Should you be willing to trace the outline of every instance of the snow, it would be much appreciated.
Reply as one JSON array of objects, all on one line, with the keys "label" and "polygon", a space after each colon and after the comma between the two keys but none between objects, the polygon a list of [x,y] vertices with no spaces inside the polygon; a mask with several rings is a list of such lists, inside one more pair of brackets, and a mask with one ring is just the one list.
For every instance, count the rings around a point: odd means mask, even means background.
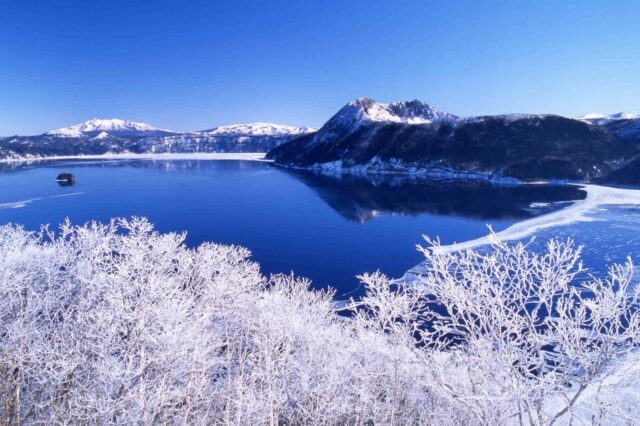
[{"label": "snow", "polygon": [[485,121],[489,119],[501,119],[507,122],[512,122],[522,120],[542,119],[553,116],[550,114],[537,114],[515,113],[510,114],[505,114],[485,116],[481,116],[469,117],[462,120],[465,122],[470,123],[481,122]]},{"label": "snow", "polygon": [[55,130],[50,131],[45,134],[49,135],[63,137],[81,137],[85,135],[78,129],[77,124],[76,126],[72,126],[67,128],[62,128]]},{"label": "snow", "polygon": [[597,120],[609,118],[606,115],[598,113],[589,113],[587,114],[586,114],[577,118],[579,120]]},{"label": "snow", "polygon": [[153,127],[145,123],[136,122],[132,121],[113,118],[114,119],[101,119],[95,118],[90,120],[67,127],[54,130],[47,132],[48,135],[53,135],[67,137],[77,137],[81,136],[85,133],[100,131],[104,132],[113,131],[148,132],[153,131],[163,131],[170,132],[170,131]]},{"label": "snow", "polygon": [[[541,216],[519,222],[494,235],[501,241],[513,241],[534,235],[538,231],[548,228],[566,225],[578,222],[594,221],[586,214],[604,205],[640,205],[640,190],[608,187],[596,185],[577,185],[587,192],[586,199],[577,201],[572,205],[563,209]],[[491,243],[494,236],[488,235],[477,239],[446,246],[441,246],[437,249],[446,252],[451,252],[474,248]]]},{"label": "snow", "polygon": [[123,159],[154,160],[233,160],[256,161],[271,162],[272,160],[265,159],[265,153],[172,153],[150,154],[141,154],[124,153],[120,154],[88,155],[61,156],[41,157],[40,158],[32,157],[4,159],[0,159],[0,163],[30,162],[37,161],[60,160],[100,160]]},{"label": "snow", "polygon": [[[425,254],[437,268],[417,289],[394,285],[380,272],[360,276],[367,296],[345,307],[349,315],[338,316],[333,309],[332,292],[310,292],[309,281],[289,275],[263,276],[246,248],[208,243],[190,249],[185,243],[186,233],[160,233],[145,219],[133,218],[73,227],[68,219],[57,232],[34,233],[13,225],[0,226],[0,300],[1,324],[0,355],[4,366],[0,378],[16,395],[2,412],[20,423],[47,424],[56,422],[102,424],[194,423],[213,424],[359,424],[364,419],[373,424],[551,424],[568,409],[560,424],[624,424],[617,411],[633,416],[627,424],[637,424],[639,357],[621,342],[637,342],[640,337],[639,314],[628,306],[637,306],[639,294],[627,305],[623,296],[629,277],[625,269],[612,270],[612,282],[590,286],[593,295],[567,292],[566,284],[574,278],[579,252],[569,243],[555,245],[543,256],[534,256],[525,248],[504,246],[492,254],[468,257]],[[603,202],[626,202],[630,195],[611,188],[594,187],[590,193]],[[544,315],[528,315],[527,307],[538,302],[557,314],[557,320],[547,321]],[[539,374],[550,358],[545,346],[558,348],[552,369]],[[628,318],[628,325],[611,327],[612,318]],[[460,332],[460,344],[451,345],[447,337]],[[584,384],[582,397],[569,383]],[[604,330],[591,339],[588,330]],[[494,291],[500,289],[527,288],[523,291]],[[442,306],[435,312],[429,305]]]},{"label": "snow", "polygon": [[[434,249],[440,252],[445,253],[461,251],[490,245],[496,238],[502,241],[514,241],[529,238],[546,229],[561,227],[578,223],[594,222],[600,219],[593,218],[593,212],[599,210],[605,206],[611,206],[640,205],[640,190],[619,188],[585,184],[576,185],[587,193],[586,199],[575,202],[569,206],[553,212],[519,222],[507,228],[500,232],[475,239],[448,245],[443,245]],[[428,263],[422,262],[408,270],[403,276],[399,278],[397,282],[411,282],[424,273]],[[524,185],[546,184],[549,182],[536,182]]]},{"label": "snow", "polygon": [[517,185],[523,182],[519,180],[511,177],[506,177],[499,173],[491,173],[480,170],[462,170],[445,167],[437,164],[406,163],[396,158],[391,158],[382,162],[378,157],[374,157],[368,162],[364,164],[345,166],[341,160],[324,163],[316,163],[308,167],[288,167],[296,168],[317,170],[327,174],[376,175],[398,175],[443,180],[484,181],[504,185]]},{"label": "snow", "polygon": [[446,123],[454,124],[480,122],[490,119],[501,119],[509,122],[528,119],[541,119],[551,116],[551,114],[534,114],[518,113],[484,116],[461,117],[435,108],[418,100],[410,101],[402,101],[385,104],[368,98],[358,98],[345,106],[329,121],[343,125],[351,125],[356,129],[362,125],[373,122],[388,123],[419,124]]},{"label": "snow", "polygon": [[218,127],[204,131],[202,132],[212,136],[276,136],[299,135],[316,131],[317,129],[310,127],[296,127],[271,123],[255,122],[257,123],[228,125]]},{"label": "snow", "polygon": [[[538,119],[548,117],[553,114],[533,114],[519,113],[485,116],[460,117],[434,108],[417,100],[396,102],[386,104],[367,98],[358,98],[345,106],[331,121],[355,124],[355,128],[370,122],[391,122],[409,124],[427,124],[441,122],[446,122],[455,124],[461,122],[481,122],[487,119],[502,119],[510,122],[525,119]],[[605,124],[611,121],[618,120],[636,119],[640,117],[626,111],[608,115],[597,113],[591,113],[575,118],[591,124]]]},{"label": "snow", "polygon": [[378,102],[368,98],[359,98],[349,103],[338,112],[330,121],[338,124],[351,126],[352,125],[356,128],[371,122],[391,122],[409,124],[427,124],[437,122],[456,122],[460,117],[435,109],[429,105],[416,100],[410,101],[395,102],[387,104]]},{"label": "snow", "polygon": [[[592,386],[586,389],[574,411],[578,419],[583,420],[577,424],[590,425],[595,407],[602,405],[616,407],[616,411],[631,413],[637,411],[638,395],[640,388],[640,351],[634,351],[623,357],[612,362],[601,375],[602,384],[598,387]],[[557,397],[555,401],[551,401],[550,406],[562,407],[563,400]],[[564,424],[571,423],[569,413],[559,420]],[[614,414],[613,419],[623,425],[624,417]]]},{"label": "snow", "polygon": [[92,140],[100,140],[109,138],[110,136],[107,132],[103,131],[96,136],[97,137],[92,138]]},{"label": "snow", "polygon": [[578,120],[589,123],[589,124],[600,125],[606,124],[612,121],[622,120],[636,119],[640,117],[632,113],[624,112],[618,112],[610,115],[606,115],[599,113],[589,113],[579,117],[576,119]]},{"label": "snow", "polygon": [[613,120],[624,119],[633,119],[638,118],[638,116],[634,114],[626,112],[621,112],[613,114],[612,114],[608,117]]},{"label": "snow", "polygon": [[[106,132],[122,131],[135,132],[172,132],[168,130],[156,128],[144,123],[118,119],[94,119],[63,128],[47,132],[48,135],[72,137],[80,137],[87,133],[100,131],[101,133],[95,138],[104,138],[110,135]],[[318,130],[311,127],[296,127],[270,123],[257,122],[248,124],[238,124],[222,126],[196,133],[204,133],[214,136],[218,135],[225,136],[282,136],[304,134]]]}]

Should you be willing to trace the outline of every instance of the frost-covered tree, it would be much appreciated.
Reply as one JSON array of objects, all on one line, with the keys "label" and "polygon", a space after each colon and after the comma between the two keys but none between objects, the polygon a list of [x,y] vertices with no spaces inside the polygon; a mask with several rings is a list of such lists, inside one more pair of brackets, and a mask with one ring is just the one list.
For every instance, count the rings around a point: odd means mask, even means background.
[{"label": "frost-covered tree", "polygon": [[281,275],[265,278],[244,247],[204,244],[193,250],[184,245],[184,234],[159,234],[142,218],[74,226],[65,222],[55,234],[46,228],[36,234],[15,226],[0,226],[0,425],[25,424],[548,424],[581,421],[605,424],[636,421],[640,372],[636,349],[640,341],[639,291],[631,289],[632,264],[612,267],[608,280],[590,278],[579,261],[580,250],[569,243],[550,242],[545,253],[535,255],[523,244],[510,246],[496,241],[489,251],[444,252],[436,243],[424,249],[429,267],[420,281],[407,284],[394,283],[380,273],[361,276],[368,293],[338,313],[331,292],[311,291],[307,280]]},{"label": "frost-covered tree", "polygon": [[[420,283],[420,290],[430,302],[425,318],[430,325],[420,330],[421,339],[437,351],[427,355],[426,361],[434,373],[433,378],[448,397],[470,412],[479,423],[503,423],[515,420],[521,424],[551,424],[572,419],[586,392],[591,395],[592,410],[603,409],[613,415],[613,407],[596,407],[595,395],[599,393],[604,382],[613,375],[621,376],[628,364],[622,363],[640,344],[640,288],[631,289],[632,263],[612,266],[606,279],[589,277],[579,261],[581,248],[575,248],[572,242],[549,241],[546,252],[540,254],[530,251],[526,244],[507,245],[494,238],[491,251],[480,253],[471,249],[454,253],[441,250],[436,243],[422,249],[430,268]],[[615,413],[628,420],[637,419],[630,413]]]}]

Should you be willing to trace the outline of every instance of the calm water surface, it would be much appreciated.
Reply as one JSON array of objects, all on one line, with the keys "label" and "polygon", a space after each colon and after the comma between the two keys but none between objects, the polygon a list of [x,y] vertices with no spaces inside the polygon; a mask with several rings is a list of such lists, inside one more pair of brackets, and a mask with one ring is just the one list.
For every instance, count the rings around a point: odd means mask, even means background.
[{"label": "calm water surface", "polygon": [[[488,223],[498,232],[516,222],[566,206],[572,200],[584,198],[584,193],[573,187],[531,185],[516,187],[498,187],[483,183],[461,183],[422,181],[396,177],[378,177],[372,180],[359,177],[338,178],[284,170],[266,163],[245,161],[132,160],[44,162],[20,166],[0,165],[0,223],[19,223],[30,229],[36,229],[42,224],[58,224],[68,216],[76,225],[92,220],[105,221],[113,217],[145,216],[161,231],[187,231],[187,245],[194,246],[204,241],[239,244],[248,247],[266,274],[292,271],[312,279],[315,287],[336,287],[338,296],[356,295],[361,292],[355,275],[379,269],[396,278],[422,260],[414,245],[423,241],[421,235],[439,236],[444,245],[485,236]],[[59,186],[54,179],[60,172],[70,172],[78,177],[74,186]]]}]

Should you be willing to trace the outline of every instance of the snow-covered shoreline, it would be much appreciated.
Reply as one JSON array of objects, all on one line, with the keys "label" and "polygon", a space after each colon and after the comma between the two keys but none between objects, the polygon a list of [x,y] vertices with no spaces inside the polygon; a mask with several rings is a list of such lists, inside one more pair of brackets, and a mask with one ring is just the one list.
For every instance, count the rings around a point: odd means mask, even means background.
[{"label": "snow-covered shoreline", "polygon": [[[584,190],[587,194],[585,199],[577,201],[572,205],[548,214],[529,219],[515,224],[502,231],[495,234],[501,241],[511,241],[531,236],[537,231],[548,228],[579,222],[593,221],[585,214],[603,205],[640,205],[640,190],[618,188],[586,184],[572,184]],[[440,247],[439,250],[450,251],[455,251],[472,248],[490,243],[492,235],[487,236],[461,243]]]},{"label": "snow-covered shoreline", "polygon": [[[579,187],[587,193],[586,198],[575,202],[569,206],[553,212],[516,223],[505,229],[492,235],[491,234],[475,239],[453,244],[440,246],[435,249],[443,253],[471,249],[490,244],[494,238],[503,241],[512,241],[534,236],[536,232],[546,229],[568,225],[579,222],[590,222],[595,220],[587,214],[607,205],[640,205],[640,190],[585,184],[569,184]],[[398,281],[406,282],[411,281],[424,272],[426,265],[422,262],[408,270]]]},{"label": "snow-covered shoreline", "polygon": [[[287,169],[308,171],[321,174],[328,176],[339,177],[343,175],[359,176],[367,178],[373,176],[401,176],[427,180],[450,181],[482,181],[497,185],[514,186],[532,183],[510,177],[482,172],[458,170],[446,168],[424,168],[414,165],[406,165],[398,168],[398,165],[377,163],[375,167],[372,167],[371,163],[355,166],[343,167],[340,160],[329,163],[320,163],[309,166],[299,166],[286,164],[282,164],[275,162],[273,164],[282,168]],[[548,181],[546,184],[566,184],[567,181]]]},{"label": "snow-covered shoreline", "polygon": [[131,159],[136,160],[231,160],[256,161],[271,162],[265,158],[266,153],[149,153],[141,154],[123,153],[121,154],[85,155],[65,156],[35,157],[27,157],[0,159],[0,163],[16,163],[64,160],[127,160]]}]

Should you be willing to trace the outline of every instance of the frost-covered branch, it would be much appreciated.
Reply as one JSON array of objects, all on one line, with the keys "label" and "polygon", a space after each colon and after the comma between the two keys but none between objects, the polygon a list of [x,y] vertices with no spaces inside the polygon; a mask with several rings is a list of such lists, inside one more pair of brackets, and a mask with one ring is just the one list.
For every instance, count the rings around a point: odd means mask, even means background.
[{"label": "frost-covered branch", "polygon": [[184,234],[159,234],[146,219],[135,218],[80,226],[63,223],[58,231],[29,232],[17,226],[0,226],[0,424],[354,424],[548,424],[576,419],[634,423],[640,383],[636,349],[640,341],[639,290],[631,288],[632,264],[613,266],[607,279],[589,278],[579,261],[580,250],[570,242],[550,242],[543,254],[532,253],[526,245],[508,245],[498,242],[486,252],[445,253],[433,246],[424,249],[429,271],[419,282],[408,285],[395,284],[379,272],[360,276],[368,293],[339,316],[334,309],[333,292],[310,291],[308,280],[284,275],[264,277],[245,248],[206,243],[192,250],[184,245]]}]

